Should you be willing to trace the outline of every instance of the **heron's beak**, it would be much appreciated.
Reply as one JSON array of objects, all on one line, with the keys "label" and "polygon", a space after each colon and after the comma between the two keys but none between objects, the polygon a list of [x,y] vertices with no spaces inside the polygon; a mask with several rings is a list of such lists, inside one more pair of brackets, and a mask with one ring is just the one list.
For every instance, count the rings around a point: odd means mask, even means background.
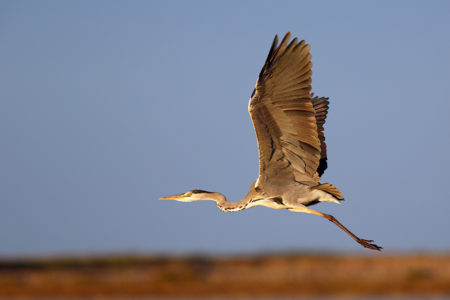
[{"label": "heron's beak", "polygon": [[178,194],[174,195],[162,197],[160,197],[159,200],[180,200],[184,198],[184,194]]}]

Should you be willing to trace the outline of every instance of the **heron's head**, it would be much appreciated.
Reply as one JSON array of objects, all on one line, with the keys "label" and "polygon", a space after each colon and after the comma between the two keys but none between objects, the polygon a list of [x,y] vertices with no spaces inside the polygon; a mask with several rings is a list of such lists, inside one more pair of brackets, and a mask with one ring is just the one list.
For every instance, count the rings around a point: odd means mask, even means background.
[{"label": "heron's head", "polygon": [[202,200],[212,200],[212,194],[215,194],[214,193],[202,190],[194,189],[196,190],[191,190],[185,193],[181,194],[172,195],[159,198],[161,200],[174,200],[182,202],[190,202]]}]

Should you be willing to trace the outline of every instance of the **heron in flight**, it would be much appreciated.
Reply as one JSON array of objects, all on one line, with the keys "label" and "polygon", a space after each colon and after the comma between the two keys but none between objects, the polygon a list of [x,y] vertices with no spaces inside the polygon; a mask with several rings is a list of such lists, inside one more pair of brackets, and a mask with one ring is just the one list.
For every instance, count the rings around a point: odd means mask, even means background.
[{"label": "heron in flight", "polygon": [[327,167],[327,153],[324,134],[324,125],[328,110],[328,98],[314,96],[311,92],[311,61],[310,46],[303,40],[299,42],[296,37],[291,42],[289,31],[278,45],[278,35],[275,37],[250,99],[248,109],[256,132],[259,154],[259,176],[251,186],[246,196],[241,201],[229,202],[222,193],[194,189],[185,193],[162,197],[161,200],[175,200],[183,202],[190,202],[202,200],[214,200],[220,210],[227,212],[239,211],[256,206],[264,206],[275,209],[287,209],[294,212],[310,213],[327,219],[338,226],[364,247],[375,250],[382,250],[373,241],[359,238],[343,225],[334,216],[311,209],[310,206],[322,202],[340,203],[344,198],[338,188],[328,183],[321,183],[320,177]]}]

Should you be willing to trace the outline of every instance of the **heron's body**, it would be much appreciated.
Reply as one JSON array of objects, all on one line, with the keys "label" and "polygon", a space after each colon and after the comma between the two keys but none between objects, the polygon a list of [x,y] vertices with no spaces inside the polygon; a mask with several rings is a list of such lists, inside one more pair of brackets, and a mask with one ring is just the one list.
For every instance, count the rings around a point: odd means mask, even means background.
[{"label": "heron's body", "polygon": [[323,129],[328,109],[328,98],[313,97],[311,91],[311,67],[309,47],[304,41],[298,43],[296,38],[288,44],[291,33],[287,33],[279,45],[277,35],[262,69],[248,106],[257,137],[259,153],[259,176],[251,186],[246,196],[238,202],[230,202],[220,193],[197,190],[191,190],[186,193],[163,197],[162,200],[176,200],[184,202],[203,200],[213,200],[221,210],[229,212],[238,211],[259,205],[275,209],[287,209],[292,211],[309,213],[324,217],[336,224],[363,246],[380,251],[381,247],[359,238],[352,233],[332,216],[314,210],[307,207],[320,202],[331,202],[338,203],[344,199],[340,191],[329,183],[320,183],[320,177],[327,167],[327,153]]}]

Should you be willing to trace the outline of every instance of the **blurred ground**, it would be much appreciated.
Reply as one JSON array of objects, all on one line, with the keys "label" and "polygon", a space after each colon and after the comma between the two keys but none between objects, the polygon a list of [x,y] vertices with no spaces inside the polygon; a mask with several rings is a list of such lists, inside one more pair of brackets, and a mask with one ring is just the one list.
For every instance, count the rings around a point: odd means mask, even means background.
[{"label": "blurred ground", "polygon": [[315,254],[284,254],[278,255],[240,256],[218,257],[196,256],[177,257],[125,256],[68,257],[23,259],[0,259],[0,298],[52,298],[121,297],[246,297],[329,296],[450,296],[450,254],[410,254],[406,255],[394,254],[367,255]]}]

